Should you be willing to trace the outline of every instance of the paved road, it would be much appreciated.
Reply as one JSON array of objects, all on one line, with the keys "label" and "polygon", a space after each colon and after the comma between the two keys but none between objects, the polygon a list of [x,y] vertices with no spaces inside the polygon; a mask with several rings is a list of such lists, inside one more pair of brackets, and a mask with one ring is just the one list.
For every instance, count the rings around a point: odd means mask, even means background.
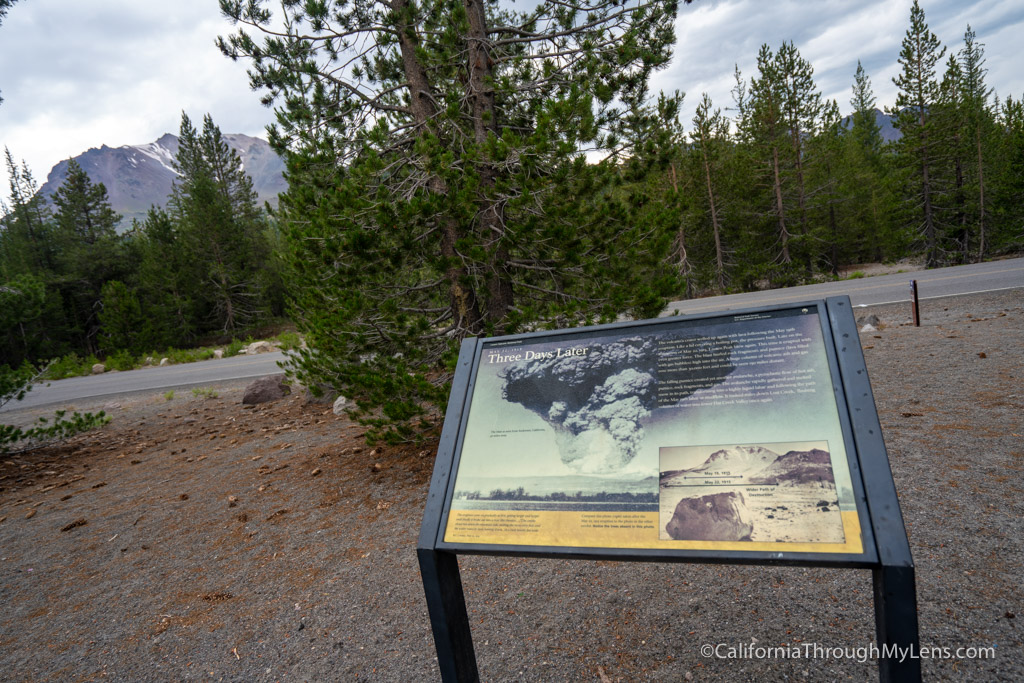
[{"label": "paved road", "polygon": [[662,315],[671,315],[677,311],[681,314],[689,314],[810,300],[845,294],[849,295],[854,306],[865,306],[910,301],[910,279],[917,280],[920,300],[1024,287],[1024,259],[1012,259],[931,270],[822,283],[776,290],[713,297],[671,303]]},{"label": "paved road", "polygon": [[16,410],[54,404],[55,409],[83,400],[110,395],[143,391],[165,390],[176,388],[199,386],[221,381],[259,377],[283,372],[276,364],[285,357],[280,351],[250,356],[237,356],[229,358],[161,367],[155,367],[123,372],[112,372],[101,375],[69,378],[34,387],[22,401],[10,401],[0,411]]},{"label": "paved road", "polygon": [[[717,311],[815,299],[844,294],[848,294],[856,307],[910,300],[909,280],[918,280],[919,295],[923,300],[971,293],[1024,287],[1024,258],[940,269],[810,285],[778,290],[723,296],[671,303],[664,315],[678,311],[683,314]],[[276,364],[284,355],[276,352],[251,356],[239,356],[226,359],[61,380],[46,386],[37,386],[20,402],[12,402],[0,410],[13,410],[53,404],[56,408],[81,400],[108,395],[194,386],[235,379],[253,378],[281,372]]]}]

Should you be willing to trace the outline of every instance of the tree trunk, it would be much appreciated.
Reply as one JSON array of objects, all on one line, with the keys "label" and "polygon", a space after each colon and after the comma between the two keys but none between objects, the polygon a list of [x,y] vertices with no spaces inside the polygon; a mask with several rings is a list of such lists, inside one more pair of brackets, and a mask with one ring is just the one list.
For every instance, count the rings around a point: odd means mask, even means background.
[{"label": "tree trunk", "polygon": [[782,249],[781,254],[781,259],[782,263],[790,263],[791,259],[789,251],[788,243],[790,236],[786,227],[782,189],[779,156],[777,147],[773,145],[773,161],[774,185],[778,231]]},{"label": "tree trunk", "polygon": [[[453,322],[460,336],[478,334],[484,327],[476,295],[468,273],[455,247],[461,235],[461,228],[454,219],[446,218],[441,227],[441,253],[447,263],[444,274],[448,285],[449,303],[453,316]],[[436,113],[435,99],[426,70],[417,53],[418,43],[414,25],[406,24],[397,33],[404,71],[410,92],[410,105],[418,128],[423,129],[429,128],[431,120]],[[396,0],[392,6],[396,15],[412,18],[408,0]],[[429,180],[430,191],[442,195],[447,193],[447,188],[442,178],[433,175]]]},{"label": "tree trunk", "polygon": [[976,143],[978,168],[979,190],[979,236],[978,259],[979,262],[984,259],[986,247],[985,205],[984,188],[983,161],[980,126],[976,132]]},{"label": "tree trunk", "polygon": [[710,166],[706,151],[706,141],[702,139],[702,155],[706,179],[706,183],[710,209],[716,253],[716,278],[719,293],[723,293],[725,289],[724,261],[717,210],[711,178]]},{"label": "tree trunk", "polygon": [[[969,245],[970,239],[965,202],[963,161],[959,153],[957,153],[954,164],[955,170],[955,201],[957,210],[956,217],[962,241],[961,246],[961,262],[965,264],[969,261]],[[955,148],[959,150],[960,146],[960,135],[955,135],[953,139]]]},{"label": "tree trunk", "polygon": [[482,0],[465,0],[469,29],[467,43],[469,80],[468,85],[472,111],[475,141],[480,148],[481,161],[477,166],[480,179],[480,205],[477,215],[479,229],[483,234],[485,243],[492,245],[488,251],[486,321],[496,326],[496,334],[504,332],[502,321],[514,304],[512,282],[507,270],[509,252],[505,242],[504,223],[500,207],[494,199],[495,172],[490,159],[482,153],[490,135],[497,136],[498,127],[493,84],[493,62],[488,48],[489,44],[485,11]]}]

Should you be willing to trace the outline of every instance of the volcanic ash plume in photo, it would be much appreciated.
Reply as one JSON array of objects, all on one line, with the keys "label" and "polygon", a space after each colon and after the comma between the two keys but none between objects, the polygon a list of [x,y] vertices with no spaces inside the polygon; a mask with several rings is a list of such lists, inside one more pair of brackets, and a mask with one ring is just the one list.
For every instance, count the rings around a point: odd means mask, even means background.
[{"label": "volcanic ash plume in photo", "polygon": [[[503,399],[520,404],[540,417],[553,428],[561,461],[577,474],[613,474],[619,472],[636,457],[644,436],[644,423],[659,406],[657,392],[657,383],[665,371],[659,368],[659,346],[667,339],[653,336],[630,337],[588,346],[586,355],[534,358],[509,365],[502,371]],[[696,347],[730,351],[733,345],[728,339],[690,336]],[[731,364],[714,369],[711,384],[719,383],[733,368]],[[671,370],[672,377],[687,372],[708,376],[708,370],[695,367],[689,370]],[[706,382],[693,389],[707,388]]]}]

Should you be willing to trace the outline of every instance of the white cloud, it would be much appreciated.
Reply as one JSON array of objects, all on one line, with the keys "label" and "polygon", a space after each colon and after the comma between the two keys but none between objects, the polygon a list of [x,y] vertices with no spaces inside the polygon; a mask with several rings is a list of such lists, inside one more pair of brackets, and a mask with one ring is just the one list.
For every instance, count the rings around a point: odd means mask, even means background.
[{"label": "white cloud", "polygon": [[[221,17],[215,0],[177,0],[173,3],[141,2],[137,0],[24,0],[13,6],[0,29],[0,89],[5,101],[0,107],[0,145],[9,147],[16,160],[25,159],[41,183],[55,162],[96,146],[146,143],[178,128],[182,109],[196,121],[209,112],[223,131],[261,135],[273,112],[259,105],[259,94],[250,91],[244,63],[235,63],[222,56],[214,45],[215,36],[229,34],[233,27]],[[871,79],[879,106],[892,105],[896,93],[890,79],[898,73],[897,56],[908,24],[911,0],[815,0],[699,0],[679,7],[676,53],[671,65],[655,76],[651,91],[680,89],[688,93],[682,119],[687,128],[702,92],[709,92],[717,108],[732,107],[733,67],[738,64],[746,80],[755,74],[756,53],[763,43],[775,48],[790,39],[815,68],[816,81],[824,96],[837,99],[841,110],[847,111],[856,63],[860,58]],[[1024,3],[995,0],[922,0],[931,30],[954,52],[960,49],[966,24],[971,24],[986,47],[988,82],[1003,97],[1024,95],[1024,73],[1018,68],[1019,37],[1024,31]],[[6,170],[0,168],[0,196],[6,196]]]}]

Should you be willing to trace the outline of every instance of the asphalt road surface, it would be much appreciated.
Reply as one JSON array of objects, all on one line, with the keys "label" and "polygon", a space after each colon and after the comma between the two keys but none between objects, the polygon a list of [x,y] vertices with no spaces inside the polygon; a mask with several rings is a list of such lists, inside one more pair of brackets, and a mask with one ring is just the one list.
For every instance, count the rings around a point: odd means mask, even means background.
[{"label": "asphalt road surface", "polygon": [[111,372],[100,375],[69,378],[34,386],[22,401],[12,401],[0,408],[0,412],[24,409],[53,404],[56,409],[65,406],[71,407],[77,401],[112,395],[142,391],[165,390],[200,386],[222,381],[260,377],[284,372],[276,364],[284,358],[283,352],[270,352],[251,356],[246,355],[170,366],[145,368],[122,372]]},{"label": "asphalt road surface", "polygon": [[937,298],[1024,287],[1024,259],[1014,259],[858,279],[837,281],[782,289],[696,299],[670,303],[663,315],[688,314],[764,306],[781,303],[798,302],[847,294],[854,306],[867,306],[911,301],[910,280],[917,280],[920,301]]},{"label": "asphalt road surface", "polygon": [[[910,300],[910,280],[917,280],[920,300],[1018,288],[1024,289],[1024,259],[1014,259],[931,270],[824,283],[776,290],[713,297],[670,303],[663,315],[700,313],[805,301],[846,294],[855,306],[869,306]],[[1,411],[22,409],[53,404],[55,408],[72,405],[75,401],[125,393],[199,386],[227,380],[251,378],[281,373],[276,363],[284,358],[282,353],[274,352],[186,364],[66,379],[34,387],[22,402],[9,402]]]}]

